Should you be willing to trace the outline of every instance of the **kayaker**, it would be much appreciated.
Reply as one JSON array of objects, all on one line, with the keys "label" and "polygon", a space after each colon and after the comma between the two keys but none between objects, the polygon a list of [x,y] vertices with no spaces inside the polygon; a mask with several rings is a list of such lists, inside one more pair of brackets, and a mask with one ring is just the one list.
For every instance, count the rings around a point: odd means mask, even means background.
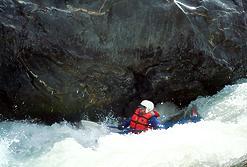
[{"label": "kayaker", "polygon": [[143,100],[134,112],[131,118],[130,118],[126,120],[120,125],[118,127],[119,130],[122,130],[128,127],[130,127],[130,131],[134,133],[138,133],[149,130],[150,129],[157,129],[162,127],[163,126],[158,119],[158,117],[161,115],[156,110],[154,107],[154,103],[148,100]]}]

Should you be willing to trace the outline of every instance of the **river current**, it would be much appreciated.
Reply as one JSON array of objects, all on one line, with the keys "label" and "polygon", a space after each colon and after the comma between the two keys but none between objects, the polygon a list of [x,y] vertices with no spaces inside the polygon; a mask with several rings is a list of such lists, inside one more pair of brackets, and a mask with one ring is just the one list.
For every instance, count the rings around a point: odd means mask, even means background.
[{"label": "river current", "polygon": [[208,97],[199,97],[189,105],[197,105],[199,114],[205,119],[197,123],[190,123],[182,125],[177,125],[166,130],[155,130],[144,133],[138,135],[134,134],[121,135],[110,131],[103,123],[99,125],[95,123],[87,121],[83,121],[79,129],[65,122],[60,124],[55,124],[49,126],[23,121],[8,121],[0,122],[0,167],[138,167],[154,167],[205,166],[209,167],[222,166],[230,166],[236,163],[242,159],[247,159],[247,80],[243,79],[233,85],[229,85],[215,95]]}]

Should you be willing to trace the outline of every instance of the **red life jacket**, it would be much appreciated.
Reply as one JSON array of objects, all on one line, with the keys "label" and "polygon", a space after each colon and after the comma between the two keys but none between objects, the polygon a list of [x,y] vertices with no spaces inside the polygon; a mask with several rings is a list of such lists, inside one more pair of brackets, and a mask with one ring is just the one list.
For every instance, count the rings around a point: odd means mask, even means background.
[{"label": "red life jacket", "polygon": [[132,117],[131,118],[130,127],[135,130],[140,131],[145,131],[151,128],[149,124],[149,119],[153,116],[159,117],[159,113],[156,111],[151,112],[147,113],[146,114],[145,109],[141,108],[137,108],[134,113]]}]

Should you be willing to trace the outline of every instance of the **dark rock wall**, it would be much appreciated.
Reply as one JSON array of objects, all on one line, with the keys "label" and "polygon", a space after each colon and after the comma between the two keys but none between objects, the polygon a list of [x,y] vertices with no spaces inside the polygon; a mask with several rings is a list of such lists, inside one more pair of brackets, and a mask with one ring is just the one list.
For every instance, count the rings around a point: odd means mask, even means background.
[{"label": "dark rock wall", "polygon": [[49,123],[62,120],[77,121],[87,116],[92,120],[97,120],[100,115],[107,115],[110,111],[121,116],[127,116],[142,99],[149,99],[155,102],[170,101],[182,106],[187,104],[198,96],[214,94],[225,85],[239,78],[246,76],[247,53],[246,40],[247,35],[246,28],[246,2],[239,0],[200,1],[184,0],[175,1],[159,0],[96,0],[92,1],[68,0],[61,1],[55,0],[51,1],[31,0],[20,1],[14,0],[1,0],[0,5],[0,105],[2,117],[19,119],[28,118],[37,118]]}]

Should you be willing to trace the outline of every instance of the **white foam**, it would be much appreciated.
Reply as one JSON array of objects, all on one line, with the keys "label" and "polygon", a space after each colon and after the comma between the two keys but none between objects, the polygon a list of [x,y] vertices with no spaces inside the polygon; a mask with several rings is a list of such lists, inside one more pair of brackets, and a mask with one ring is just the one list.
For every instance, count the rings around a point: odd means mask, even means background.
[{"label": "white foam", "polygon": [[9,146],[9,142],[4,139],[0,139],[0,167],[4,167],[8,165],[9,163],[9,152],[8,148]]},{"label": "white foam", "polygon": [[111,134],[100,138],[98,142],[98,147],[86,148],[81,145],[73,138],[67,138],[62,141],[55,143],[50,152],[26,164],[26,166],[43,167],[56,167],[54,166],[69,167],[71,166],[76,167],[82,166],[93,167],[117,167],[154,166],[220,166],[229,162],[234,158],[239,158],[247,152],[247,128],[244,128],[240,125],[232,123],[225,123],[218,121],[203,121],[196,124],[192,123],[184,125],[177,125],[174,127],[167,130],[160,130],[152,131],[138,135],[132,134],[127,135]]}]

